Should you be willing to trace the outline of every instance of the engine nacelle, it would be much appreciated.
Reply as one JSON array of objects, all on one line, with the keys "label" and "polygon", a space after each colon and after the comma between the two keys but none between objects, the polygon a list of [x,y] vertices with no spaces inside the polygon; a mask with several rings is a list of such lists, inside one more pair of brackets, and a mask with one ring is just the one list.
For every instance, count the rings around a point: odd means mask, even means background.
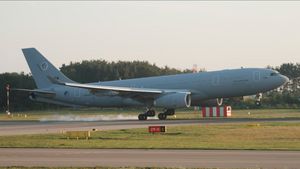
[{"label": "engine nacelle", "polygon": [[223,103],[223,98],[218,98],[216,99],[212,99],[201,102],[201,106],[204,107],[208,107],[221,106]]},{"label": "engine nacelle", "polygon": [[169,93],[171,94],[166,94],[158,98],[154,101],[153,105],[157,107],[170,108],[183,108],[190,107],[191,103],[191,95],[186,93]]}]

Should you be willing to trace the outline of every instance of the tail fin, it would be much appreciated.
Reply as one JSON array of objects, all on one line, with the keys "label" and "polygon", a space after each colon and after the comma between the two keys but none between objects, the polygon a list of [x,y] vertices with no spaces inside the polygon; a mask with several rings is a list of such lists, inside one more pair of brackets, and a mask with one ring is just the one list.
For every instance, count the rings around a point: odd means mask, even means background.
[{"label": "tail fin", "polygon": [[32,74],[35,82],[38,88],[46,88],[52,85],[53,83],[53,79],[57,80],[57,81],[73,83],[75,82],[73,81],[68,78],[63,74],[56,68],[38,51],[34,48],[25,48],[27,49],[22,49],[22,51],[25,57]]}]

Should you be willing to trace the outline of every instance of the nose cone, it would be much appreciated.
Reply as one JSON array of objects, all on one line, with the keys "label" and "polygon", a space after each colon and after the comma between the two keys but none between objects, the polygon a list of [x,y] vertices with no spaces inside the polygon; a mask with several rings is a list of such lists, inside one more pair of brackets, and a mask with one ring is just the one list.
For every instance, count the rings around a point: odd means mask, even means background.
[{"label": "nose cone", "polygon": [[280,78],[282,85],[286,84],[289,80],[289,78],[283,75],[280,75]]}]

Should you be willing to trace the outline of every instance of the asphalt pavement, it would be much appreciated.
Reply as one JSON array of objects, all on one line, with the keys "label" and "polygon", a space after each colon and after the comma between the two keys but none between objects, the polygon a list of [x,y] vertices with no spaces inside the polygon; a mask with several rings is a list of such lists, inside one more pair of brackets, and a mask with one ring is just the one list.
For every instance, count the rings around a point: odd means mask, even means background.
[{"label": "asphalt pavement", "polygon": [[300,122],[300,118],[219,118],[221,119],[213,118],[208,118],[206,119],[178,120],[163,120],[165,121],[157,120],[149,120],[145,121],[133,120],[113,120],[91,121],[0,121],[0,136],[9,135],[35,134],[56,133],[60,133],[61,131],[72,130],[90,130],[94,129],[103,130],[111,130],[122,129],[139,128],[146,127],[150,125],[165,125],[169,126],[190,125],[216,124],[233,123],[258,122]]},{"label": "asphalt pavement", "polygon": [[60,149],[14,148],[0,148],[0,166],[25,166],[30,167],[34,166],[55,167],[90,167],[101,166],[122,167],[126,166],[147,167],[184,167],[219,168],[252,168],[275,169],[296,169],[300,168],[300,151],[262,151],[228,150],[155,150],[133,149]]}]

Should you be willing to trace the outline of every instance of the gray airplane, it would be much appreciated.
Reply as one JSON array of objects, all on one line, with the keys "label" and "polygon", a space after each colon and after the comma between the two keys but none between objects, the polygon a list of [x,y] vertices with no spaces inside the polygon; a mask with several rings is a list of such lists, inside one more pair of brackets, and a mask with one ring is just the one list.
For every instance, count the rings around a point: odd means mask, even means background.
[{"label": "gray airplane", "polygon": [[155,107],[163,108],[165,110],[158,114],[158,118],[162,120],[166,119],[168,115],[175,115],[175,108],[184,108],[192,106],[222,105],[222,98],[236,97],[256,94],[277,88],[287,82],[288,78],[280,74],[276,71],[268,69],[256,68],[246,68],[207,72],[180,74],[174,75],[150,77],[122,80],[108,81],[83,84],[75,82],[64,75],[56,68],[40,53],[34,48],[27,48],[22,50],[30,69],[38,89],[31,90],[27,89],[15,89],[30,92],[30,98],[35,101],[50,103],[68,106],[84,106],[107,107],[142,107],[147,108],[145,112],[138,115],[138,120],[145,120],[149,117],[155,116]]}]

